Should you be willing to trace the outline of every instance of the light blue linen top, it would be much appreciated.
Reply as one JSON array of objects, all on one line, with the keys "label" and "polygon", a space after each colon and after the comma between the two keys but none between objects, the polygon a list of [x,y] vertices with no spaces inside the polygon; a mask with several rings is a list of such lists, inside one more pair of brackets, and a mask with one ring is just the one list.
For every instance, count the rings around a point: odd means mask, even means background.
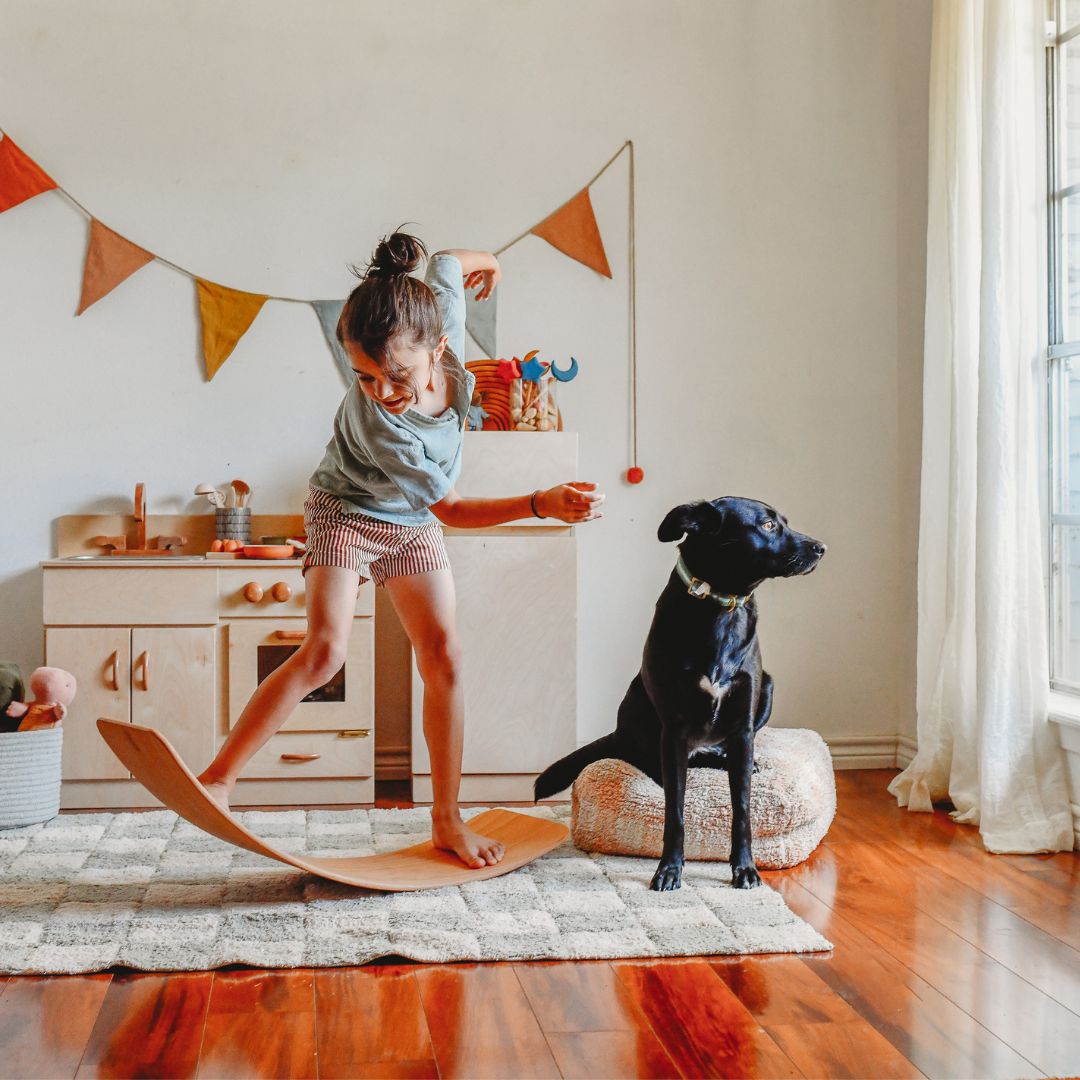
[{"label": "light blue linen top", "polygon": [[342,401],[334,418],[334,430],[322,460],[310,479],[310,485],[340,498],[343,510],[413,527],[437,520],[428,507],[446,497],[460,473],[463,433],[476,377],[463,366],[465,327],[465,300],[462,265],[456,256],[438,253],[429,259],[424,280],[433,291],[443,318],[442,332],[448,336],[448,351],[444,351],[442,362],[458,376],[448,373],[454,387],[453,403],[438,416],[427,416],[411,406],[400,414],[392,414],[368,397],[355,380]]}]

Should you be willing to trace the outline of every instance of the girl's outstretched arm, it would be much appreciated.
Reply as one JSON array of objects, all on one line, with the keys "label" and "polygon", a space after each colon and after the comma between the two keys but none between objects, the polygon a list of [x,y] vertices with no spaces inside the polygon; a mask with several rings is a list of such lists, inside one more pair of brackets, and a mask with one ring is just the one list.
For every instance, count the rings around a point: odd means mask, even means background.
[{"label": "girl's outstretched arm", "polygon": [[[493,499],[463,498],[452,489],[444,498],[429,508],[440,522],[454,528],[482,528],[533,517],[532,494]],[[599,507],[606,497],[595,490],[597,485],[592,482],[575,481],[537,492],[535,502],[539,516],[576,524],[602,517]]]}]

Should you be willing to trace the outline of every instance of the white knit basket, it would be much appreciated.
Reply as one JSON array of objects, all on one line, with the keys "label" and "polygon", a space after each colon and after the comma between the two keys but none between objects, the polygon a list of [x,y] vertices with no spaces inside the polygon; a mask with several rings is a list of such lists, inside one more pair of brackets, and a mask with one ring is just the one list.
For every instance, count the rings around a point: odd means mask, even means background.
[{"label": "white knit basket", "polygon": [[49,821],[59,813],[61,778],[62,725],[57,724],[52,727],[29,731],[0,733],[0,830]]}]

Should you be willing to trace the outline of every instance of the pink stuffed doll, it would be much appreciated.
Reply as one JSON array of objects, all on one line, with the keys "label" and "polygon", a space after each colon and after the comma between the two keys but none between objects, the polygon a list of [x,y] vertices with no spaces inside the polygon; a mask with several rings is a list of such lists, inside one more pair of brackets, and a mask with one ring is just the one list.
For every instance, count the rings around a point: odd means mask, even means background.
[{"label": "pink stuffed doll", "polygon": [[39,667],[30,675],[29,686],[34,699],[28,702],[11,702],[6,709],[6,715],[15,718],[22,718],[17,730],[24,731],[50,727],[62,721],[76,693],[76,680],[72,674],[62,669],[53,667]]}]

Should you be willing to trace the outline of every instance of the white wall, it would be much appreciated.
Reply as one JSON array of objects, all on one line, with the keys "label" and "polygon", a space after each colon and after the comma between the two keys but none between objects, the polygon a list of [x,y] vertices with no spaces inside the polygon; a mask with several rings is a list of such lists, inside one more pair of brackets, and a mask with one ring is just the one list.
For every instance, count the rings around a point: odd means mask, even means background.
[{"label": "white wall", "polygon": [[[732,493],[767,499],[830,547],[814,576],[764,585],[760,594],[764,656],[778,683],[775,721],[849,738],[913,731],[914,607],[924,247],[929,0],[805,0],[799,3],[621,0],[358,3],[353,0],[194,0],[153,4],[0,0],[0,126],[107,226],[192,271],[235,288],[306,298],[343,296],[352,282],[344,264],[366,259],[379,235],[407,219],[433,250],[446,246],[500,247],[568,199],[629,136],[637,144],[639,451],[647,482],[633,489],[620,479],[627,462],[627,186],[625,157],[591,189],[615,278],[608,282],[531,237],[504,254],[499,351],[581,361],[582,373],[561,398],[567,425],[581,432],[581,475],[608,491],[605,519],[580,529],[580,737],[610,730],[676,549],[656,541],[656,524],[675,503]],[[137,480],[146,481],[151,513],[199,512],[195,483],[248,479],[259,512],[298,512],[342,390],[310,307],[270,302],[213,383],[204,382],[193,283],[154,263],[76,320],[87,220],[57,194],[46,194],[0,216],[0,358],[4,367],[2,445],[6,505],[0,539],[0,656],[30,669],[41,661],[40,560],[53,555],[53,521],[59,514],[125,511]]]}]

